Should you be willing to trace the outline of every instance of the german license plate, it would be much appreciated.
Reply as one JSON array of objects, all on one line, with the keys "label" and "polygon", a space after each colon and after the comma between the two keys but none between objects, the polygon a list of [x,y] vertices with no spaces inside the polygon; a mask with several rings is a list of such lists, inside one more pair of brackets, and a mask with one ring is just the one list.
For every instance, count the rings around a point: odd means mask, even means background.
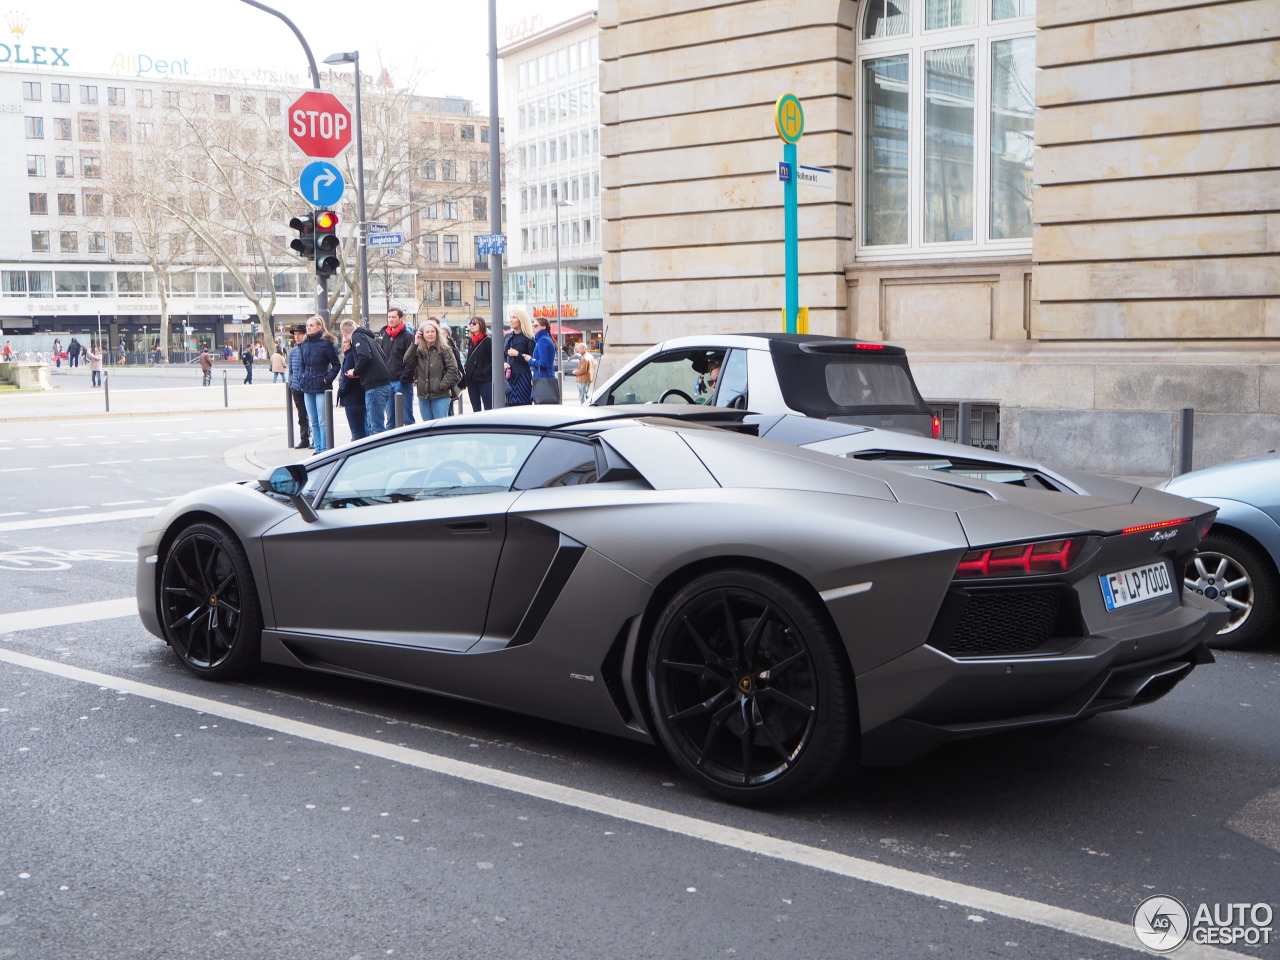
[{"label": "german license plate", "polygon": [[1111,611],[1136,603],[1173,593],[1173,586],[1167,564],[1162,562],[1098,576],[1106,608]]}]

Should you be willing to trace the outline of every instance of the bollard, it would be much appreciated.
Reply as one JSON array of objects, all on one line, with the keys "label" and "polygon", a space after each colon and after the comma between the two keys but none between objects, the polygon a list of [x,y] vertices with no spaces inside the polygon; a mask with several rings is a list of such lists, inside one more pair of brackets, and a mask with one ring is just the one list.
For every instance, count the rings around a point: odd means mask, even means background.
[{"label": "bollard", "polygon": [[402,427],[405,423],[405,404],[407,401],[403,392],[393,392],[394,418],[394,423],[396,428]]},{"label": "bollard", "polygon": [[224,402],[224,408],[229,408],[229,393],[227,375],[227,371],[223,370]]},{"label": "bollard", "polygon": [[105,412],[109,413],[110,409],[109,396],[109,372],[105,370],[102,372],[105,407]]},{"label": "bollard", "polygon": [[968,401],[960,401],[958,405],[956,443],[967,446],[972,445],[972,403]]},{"label": "bollard", "polygon": [[295,445],[293,425],[294,421],[293,418],[294,407],[293,398],[293,392],[286,382],[284,411],[285,409],[287,445],[289,449],[293,450]]},{"label": "bollard", "polygon": [[333,390],[331,388],[325,391],[325,414],[324,418],[325,442],[325,450],[332,450],[334,447],[334,415]]},{"label": "bollard", "polygon": [[1187,407],[1181,409],[1181,413],[1179,437],[1179,455],[1178,474],[1182,474],[1192,471],[1194,437],[1194,408]]}]

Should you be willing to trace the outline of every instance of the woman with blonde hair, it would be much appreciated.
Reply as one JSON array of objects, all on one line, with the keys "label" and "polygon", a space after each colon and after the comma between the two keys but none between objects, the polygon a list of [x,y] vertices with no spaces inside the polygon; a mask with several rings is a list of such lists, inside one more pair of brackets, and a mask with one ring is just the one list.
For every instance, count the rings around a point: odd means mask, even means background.
[{"label": "woman with blonde hair", "polygon": [[330,448],[333,440],[326,428],[326,393],[341,368],[333,340],[320,316],[316,315],[309,318],[306,323],[306,337],[296,348],[300,353],[298,384],[297,390],[303,395],[315,452],[320,453]]},{"label": "woman with blonde hair", "polygon": [[406,388],[411,380],[416,380],[419,409],[423,421],[449,416],[452,401],[452,389],[459,379],[461,372],[453,351],[446,341],[437,322],[426,320],[420,324],[413,343],[404,354],[404,371],[401,382]]},{"label": "woman with blonde hair", "polygon": [[532,376],[529,364],[534,349],[533,332],[526,309],[517,305],[509,311],[510,330],[504,338],[505,365],[507,369],[506,406],[528,405],[532,403]]}]

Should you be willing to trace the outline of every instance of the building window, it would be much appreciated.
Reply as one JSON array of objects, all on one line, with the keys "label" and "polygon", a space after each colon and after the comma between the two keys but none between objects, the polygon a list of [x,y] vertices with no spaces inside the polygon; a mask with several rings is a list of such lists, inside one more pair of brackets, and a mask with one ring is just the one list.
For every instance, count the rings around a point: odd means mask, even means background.
[{"label": "building window", "polygon": [[265,103],[267,116],[280,116],[282,112],[282,100],[278,97],[267,97]]},{"label": "building window", "polygon": [[109,137],[112,142],[121,143],[127,143],[129,140],[129,126],[127,120],[119,120],[113,119],[109,121]]},{"label": "building window", "polygon": [[176,109],[180,107],[181,101],[181,95],[179,91],[173,90],[164,90],[164,104],[166,108]]},{"label": "building window", "polygon": [[33,215],[48,215],[48,197],[46,193],[29,193],[29,213]]},{"label": "building window", "polygon": [[461,125],[459,128],[459,138],[464,141],[475,141],[475,129],[474,125]]},{"label": "building window", "polygon": [[1034,94],[1034,0],[931,0],[915,5],[869,0],[863,14],[858,74],[861,205],[857,245],[863,255],[935,252],[939,255],[1027,248],[1030,240]]},{"label": "building window", "polygon": [[54,139],[70,141],[72,138],[72,122],[70,118],[54,118]]},{"label": "building window", "polygon": [[50,253],[50,235],[49,231],[32,230],[31,233],[31,252],[36,253]]},{"label": "building window", "polygon": [[74,176],[74,158],[69,156],[55,156],[55,176],[61,178],[70,178]]},{"label": "building window", "polygon": [[104,214],[104,194],[97,191],[86,190],[82,192],[83,212],[84,216],[100,216]]},{"label": "building window", "polygon": [[256,97],[249,95],[242,95],[240,99],[240,105],[239,112],[243,114],[253,114],[256,110]]},{"label": "building window", "polygon": [[445,181],[457,181],[455,160],[444,160],[442,163],[442,179]]},{"label": "building window", "polygon": [[135,90],[135,102],[138,107],[150,108],[153,102],[152,97],[152,91],[148,89],[142,89],[140,88]]},{"label": "building window", "polygon": [[214,94],[214,106],[216,112],[225,113],[230,113],[230,95],[226,94]]},{"label": "building window", "polygon": [[478,308],[490,305],[490,281],[475,281],[474,290],[474,305]]},{"label": "building window", "polygon": [[82,176],[86,178],[97,179],[101,177],[101,158],[95,154],[82,154],[81,159]]},{"label": "building window", "polygon": [[98,88],[94,85],[80,85],[80,102],[83,104],[98,104]]},{"label": "building window", "polygon": [[74,231],[59,231],[60,252],[66,254],[73,254],[79,252],[78,233]]},{"label": "building window", "polygon": [[435,161],[425,161],[421,167],[421,178],[428,180],[437,180],[437,170]]},{"label": "building window", "polygon": [[87,252],[91,254],[106,254],[106,234],[102,232],[90,232],[88,235]]},{"label": "building window", "polygon": [[133,246],[132,233],[114,233],[114,251],[116,255],[131,255],[133,252]]},{"label": "building window", "polygon": [[76,198],[75,194],[68,194],[61,193],[57,195],[58,214],[62,216],[76,216]]},{"label": "building window", "polygon": [[139,143],[149,142],[152,138],[153,130],[153,124],[149,122],[139,121],[136,125],[136,137]]},{"label": "building window", "polygon": [[99,139],[99,122],[96,118],[80,117],[80,140],[87,142],[97,142]]},{"label": "building window", "polygon": [[41,83],[32,81],[22,81],[23,101],[42,101],[42,96]]},{"label": "building window", "polygon": [[481,196],[473,198],[473,220],[483,221],[487,219],[487,198]]},{"label": "building window", "polygon": [[438,236],[433,235],[428,235],[423,238],[423,254],[425,259],[429,262],[439,262]]},{"label": "building window", "polygon": [[45,157],[38,155],[28,155],[27,162],[28,176],[33,177],[42,177],[46,175]]},{"label": "building window", "polygon": [[71,101],[70,90],[70,84],[53,82],[51,85],[51,101],[56,102],[68,103]]},{"label": "building window", "polygon": [[443,219],[450,220],[458,220],[458,206],[456,200],[442,200],[443,215]]},{"label": "building window", "polygon": [[444,235],[444,263],[455,264],[459,263],[459,239],[457,235]]},{"label": "building window", "polygon": [[483,143],[489,143],[489,127],[482,127],[480,131],[480,141]]},{"label": "building window", "polygon": [[107,90],[108,104],[114,106],[125,106],[127,101],[125,88],[115,87],[108,86]]},{"label": "building window", "polygon": [[44,139],[44,133],[43,118],[39,117],[24,117],[24,126],[26,139]]},{"label": "building window", "polygon": [[444,300],[443,305],[447,307],[460,307],[462,303],[461,291],[462,281],[445,281],[442,283]]}]

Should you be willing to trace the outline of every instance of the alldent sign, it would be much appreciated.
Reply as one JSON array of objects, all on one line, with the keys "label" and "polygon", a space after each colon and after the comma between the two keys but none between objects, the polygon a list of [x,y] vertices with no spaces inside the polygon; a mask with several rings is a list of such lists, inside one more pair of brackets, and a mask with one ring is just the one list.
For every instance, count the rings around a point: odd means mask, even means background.
[{"label": "alldent sign", "polygon": [[111,62],[110,69],[117,71],[134,73],[138,76],[144,76],[148,74],[189,76],[190,72],[188,59],[172,60],[156,58],[146,54],[133,54],[117,53]]}]

